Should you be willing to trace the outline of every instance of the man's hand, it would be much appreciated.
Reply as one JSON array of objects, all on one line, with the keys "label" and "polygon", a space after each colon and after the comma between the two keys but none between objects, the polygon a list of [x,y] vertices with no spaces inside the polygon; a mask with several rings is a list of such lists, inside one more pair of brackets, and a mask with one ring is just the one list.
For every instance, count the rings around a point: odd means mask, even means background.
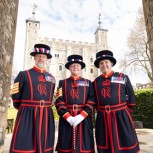
[{"label": "man's hand", "polygon": [[74,117],[75,119],[74,118],[75,123],[73,124],[73,128],[74,127],[81,123],[84,119],[84,117],[80,114]]},{"label": "man's hand", "polygon": [[70,125],[73,126],[76,120],[75,117],[71,116],[70,116],[66,119],[67,121],[67,123],[68,121]]}]

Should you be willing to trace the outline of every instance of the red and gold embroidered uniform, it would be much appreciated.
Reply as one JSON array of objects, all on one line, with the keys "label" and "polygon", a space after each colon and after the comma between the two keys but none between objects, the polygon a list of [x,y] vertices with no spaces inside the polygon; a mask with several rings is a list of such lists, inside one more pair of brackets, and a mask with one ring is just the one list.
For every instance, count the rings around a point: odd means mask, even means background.
[{"label": "red and gold embroidered uniform", "polygon": [[107,76],[103,74],[98,77],[94,80],[94,85],[96,97],[97,111],[98,111],[97,115],[96,124],[96,141],[97,145],[98,153],[104,153],[102,152],[109,153],[138,153],[139,151],[139,146],[137,138],[132,119],[131,114],[132,110],[135,105],[135,97],[133,89],[129,79],[128,76],[125,75],[121,73],[111,71]]},{"label": "red and gold embroidered uniform", "polygon": [[[58,113],[60,117],[59,122],[59,128],[58,143],[57,150],[58,148],[58,153],[70,153],[74,152],[73,147],[75,146],[75,152],[80,153],[86,152],[87,153],[94,153],[94,148],[93,129],[92,120],[91,116],[94,109],[95,102],[94,95],[94,91],[92,83],[88,80],[80,77],[75,78],[71,76],[71,77],[68,78],[59,82],[58,92],[57,93],[56,106]],[[73,142],[74,138],[73,131],[73,127],[65,120],[70,116],[76,116],[77,114],[81,114],[85,119],[74,129],[76,130],[75,135],[75,143]]]},{"label": "red and gold embroidered uniform", "polygon": [[51,153],[53,152],[54,140],[54,129],[55,131],[53,113],[51,108],[53,95],[54,94],[55,80],[53,76],[44,70],[42,70],[36,67],[33,67],[32,69],[25,71],[19,73],[15,80],[12,92],[12,96],[14,107],[19,110],[18,111],[14,130],[10,149],[10,153]]}]

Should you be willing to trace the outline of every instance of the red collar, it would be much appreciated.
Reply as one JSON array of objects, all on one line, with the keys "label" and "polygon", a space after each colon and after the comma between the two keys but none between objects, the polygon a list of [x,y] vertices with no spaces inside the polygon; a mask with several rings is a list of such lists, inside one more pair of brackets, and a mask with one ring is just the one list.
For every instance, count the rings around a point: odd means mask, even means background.
[{"label": "red collar", "polygon": [[111,71],[107,74],[103,74],[102,72],[101,76],[105,78],[107,78],[111,76],[114,72],[115,71]]},{"label": "red collar", "polygon": [[41,73],[45,73],[47,71],[45,69],[41,69],[35,66],[34,65],[33,69],[38,72]]},{"label": "red collar", "polygon": [[82,77],[80,76],[75,77],[71,75],[70,78],[73,80],[78,80]]}]

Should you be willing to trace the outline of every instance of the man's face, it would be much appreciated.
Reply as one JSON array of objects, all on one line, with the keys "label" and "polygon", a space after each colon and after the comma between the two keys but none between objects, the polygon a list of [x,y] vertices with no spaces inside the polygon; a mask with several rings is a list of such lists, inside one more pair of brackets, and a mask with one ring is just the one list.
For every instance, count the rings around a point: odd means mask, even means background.
[{"label": "man's face", "polygon": [[36,66],[42,69],[45,68],[45,65],[47,61],[47,55],[41,54],[37,54],[34,56],[35,64]]},{"label": "man's face", "polygon": [[113,65],[111,61],[106,59],[107,60],[101,60],[99,63],[99,67],[101,72],[105,74],[108,74],[111,70]]},{"label": "man's face", "polygon": [[72,76],[77,76],[81,75],[81,65],[77,63],[74,63],[70,65],[69,68],[70,72]]}]

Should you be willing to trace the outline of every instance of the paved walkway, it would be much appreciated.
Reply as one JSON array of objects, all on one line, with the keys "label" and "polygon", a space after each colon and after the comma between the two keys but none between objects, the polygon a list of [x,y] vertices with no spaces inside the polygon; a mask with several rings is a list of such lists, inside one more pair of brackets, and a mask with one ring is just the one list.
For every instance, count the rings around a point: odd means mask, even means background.
[{"label": "paved walkway", "polygon": [[[139,143],[140,143],[141,153],[153,153],[153,129],[136,129],[138,137]],[[7,134],[5,140],[5,144],[4,149],[5,149],[4,153],[9,153],[9,148],[12,135],[13,134]],[[55,145],[57,141],[57,131],[55,134]]]}]

